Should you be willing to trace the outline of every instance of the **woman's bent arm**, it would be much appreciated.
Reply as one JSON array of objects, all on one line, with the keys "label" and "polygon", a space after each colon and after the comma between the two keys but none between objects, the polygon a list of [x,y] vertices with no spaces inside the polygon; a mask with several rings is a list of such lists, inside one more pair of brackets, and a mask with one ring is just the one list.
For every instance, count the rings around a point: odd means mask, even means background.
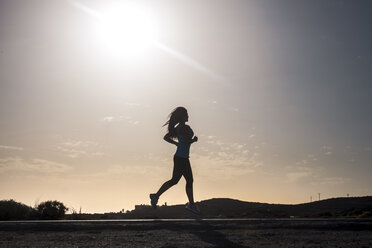
[{"label": "woman's bent arm", "polygon": [[163,139],[168,142],[177,146],[178,146],[178,142],[177,142],[170,137],[169,133],[167,133],[164,137]]}]

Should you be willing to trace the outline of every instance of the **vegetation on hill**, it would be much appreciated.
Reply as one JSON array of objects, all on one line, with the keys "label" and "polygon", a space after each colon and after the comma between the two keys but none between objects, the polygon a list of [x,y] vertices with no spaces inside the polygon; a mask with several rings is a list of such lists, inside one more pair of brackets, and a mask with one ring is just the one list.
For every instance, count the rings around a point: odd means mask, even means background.
[{"label": "vegetation on hill", "polygon": [[32,208],[24,204],[16,202],[17,201],[11,200],[1,200],[0,203],[0,220],[16,220],[20,219],[21,220],[34,219],[36,216],[36,211]]},{"label": "vegetation on hill", "polygon": [[65,207],[63,203],[56,201],[47,201],[40,203],[37,207],[33,208],[24,204],[17,202],[11,199],[12,200],[0,200],[0,220],[23,220],[46,219],[59,219],[63,218],[68,208]]},{"label": "vegetation on hill", "polygon": [[68,209],[69,208],[65,207],[63,203],[56,201],[48,201],[40,203],[37,207],[37,209],[38,217],[41,219],[47,219],[51,220],[55,219],[59,219],[63,218],[65,214]]}]

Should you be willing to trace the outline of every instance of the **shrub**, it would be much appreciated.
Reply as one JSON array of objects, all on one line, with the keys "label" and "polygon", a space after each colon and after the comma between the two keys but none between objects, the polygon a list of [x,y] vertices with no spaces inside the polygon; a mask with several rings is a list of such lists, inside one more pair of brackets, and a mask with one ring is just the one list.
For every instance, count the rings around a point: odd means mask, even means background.
[{"label": "shrub", "polygon": [[24,204],[20,203],[17,202],[11,199],[12,200],[1,200],[0,203],[0,220],[21,220],[30,219],[34,217],[35,213],[34,209]]},{"label": "shrub", "polygon": [[46,219],[51,220],[63,218],[65,214],[68,209],[69,208],[65,207],[63,203],[56,201],[47,201],[40,203],[37,207],[37,212],[40,219]]},{"label": "shrub", "polygon": [[82,219],[83,216],[81,212],[81,206],[78,213],[74,208],[72,208],[70,209],[72,213],[71,212],[70,218],[73,220],[78,220]]}]

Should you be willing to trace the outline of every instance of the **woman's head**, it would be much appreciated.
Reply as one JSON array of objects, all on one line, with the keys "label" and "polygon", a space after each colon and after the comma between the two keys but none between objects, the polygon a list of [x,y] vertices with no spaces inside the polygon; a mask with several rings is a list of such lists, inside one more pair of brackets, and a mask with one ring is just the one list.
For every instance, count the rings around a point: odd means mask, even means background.
[{"label": "woman's head", "polygon": [[175,127],[178,123],[183,122],[187,122],[188,120],[188,114],[186,108],[182,107],[177,107],[170,113],[169,118],[169,120],[162,126],[168,125],[168,132],[171,136],[172,137],[176,137]]},{"label": "woman's head", "polygon": [[169,116],[171,118],[169,119],[173,119],[178,123],[184,121],[188,121],[188,114],[186,108],[182,107],[178,107],[174,109]]}]

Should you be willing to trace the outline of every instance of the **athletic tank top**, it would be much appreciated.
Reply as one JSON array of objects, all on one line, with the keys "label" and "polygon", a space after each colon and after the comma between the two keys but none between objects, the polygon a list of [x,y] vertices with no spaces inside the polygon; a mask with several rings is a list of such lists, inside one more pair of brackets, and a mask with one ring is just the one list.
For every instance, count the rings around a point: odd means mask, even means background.
[{"label": "athletic tank top", "polygon": [[[178,140],[178,144],[177,149],[175,155],[176,156],[184,158],[189,158],[190,144],[185,143],[185,141],[183,135],[181,135],[180,130],[180,126],[179,124],[176,128],[176,135]],[[195,135],[190,127],[190,131],[188,134],[190,137],[191,138]]]}]

